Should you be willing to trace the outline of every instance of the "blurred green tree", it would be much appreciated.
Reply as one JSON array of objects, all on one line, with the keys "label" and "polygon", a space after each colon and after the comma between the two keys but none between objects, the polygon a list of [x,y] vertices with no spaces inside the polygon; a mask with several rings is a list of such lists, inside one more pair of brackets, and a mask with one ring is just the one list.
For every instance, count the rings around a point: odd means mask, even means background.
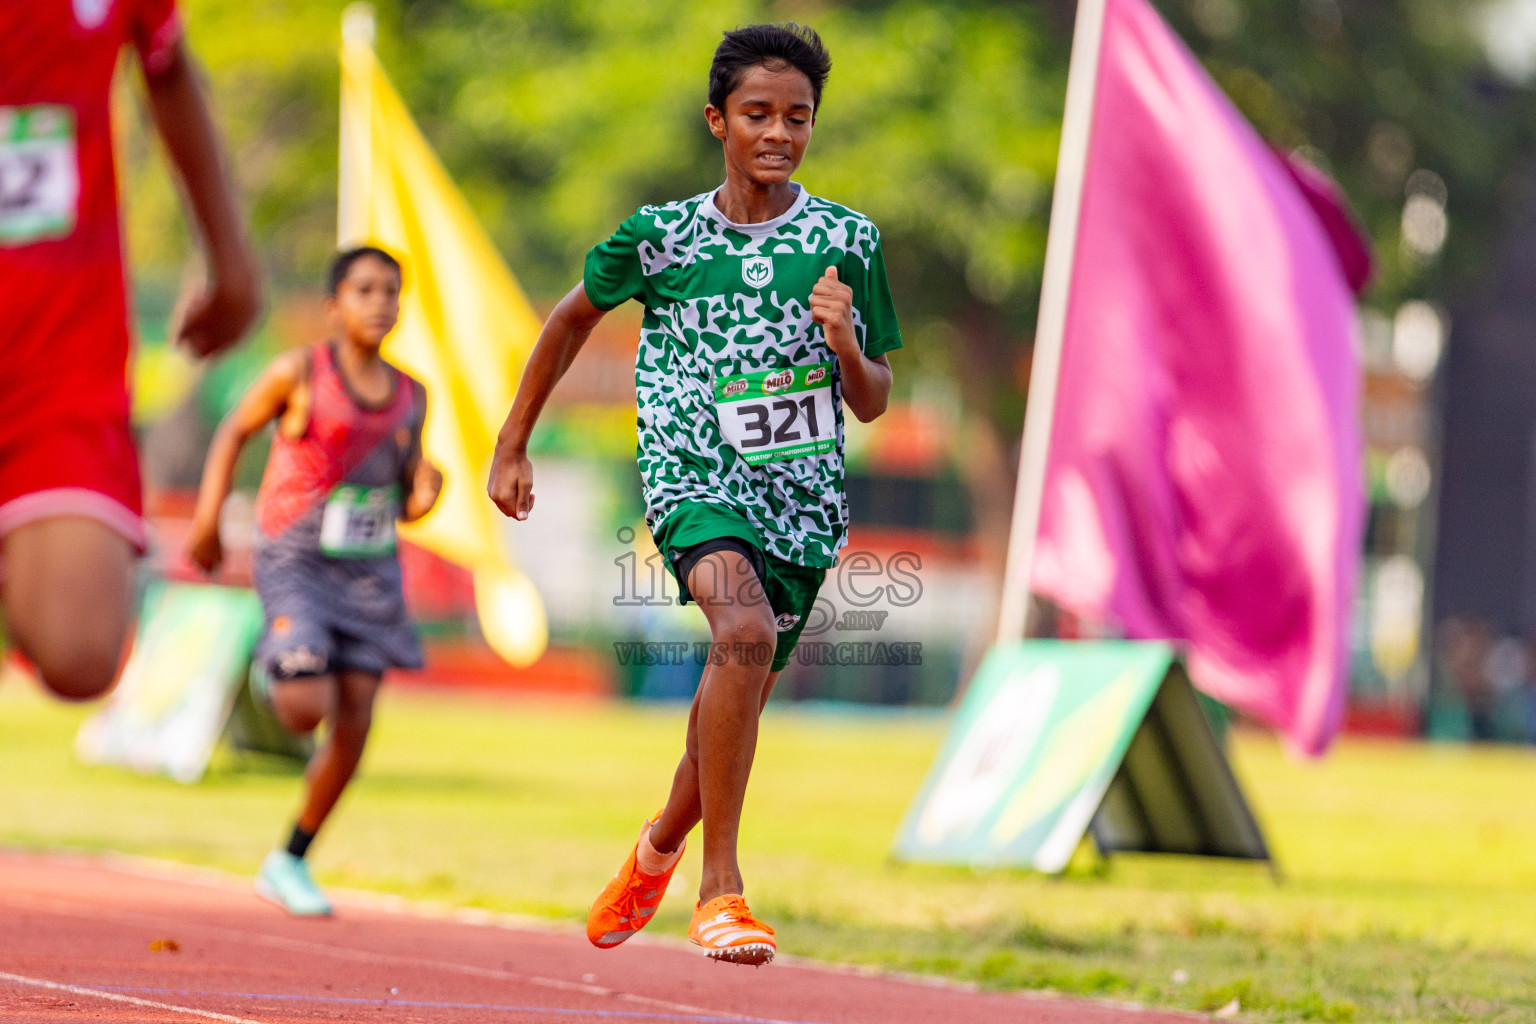
[{"label": "blurred green tree", "polygon": [[908,343],[899,360],[904,384],[940,375],[957,381],[968,411],[974,504],[992,537],[1003,531],[1011,494],[1007,439],[1022,421],[1021,368],[1033,322],[1064,84],[1063,45],[1026,6],[912,2],[821,7],[699,0],[590,0],[513,5],[473,0],[409,4],[401,13],[401,34],[421,43],[416,79],[445,159],[464,168],[459,181],[493,217],[513,264],[536,292],[561,292],[579,278],[582,255],[642,202],[666,201],[708,190],[721,180],[719,144],[703,126],[708,65],[722,28],[767,19],[796,18],[815,24],[833,53],[834,69],[801,179],[810,189],[868,213],[881,227]]},{"label": "blurred green tree", "polygon": [[[1410,297],[1452,303],[1475,287],[1491,250],[1536,161],[1536,96],[1530,88],[1501,80],[1492,70],[1480,31],[1486,2],[1443,0],[1163,0],[1159,5],[1241,109],[1276,145],[1301,151],[1339,178],[1377,246],[1378,276],[1370,302],[1384,309]],[[1443,248],[1436,246],[1435,215],[1416,196],[1445,208]]]}]

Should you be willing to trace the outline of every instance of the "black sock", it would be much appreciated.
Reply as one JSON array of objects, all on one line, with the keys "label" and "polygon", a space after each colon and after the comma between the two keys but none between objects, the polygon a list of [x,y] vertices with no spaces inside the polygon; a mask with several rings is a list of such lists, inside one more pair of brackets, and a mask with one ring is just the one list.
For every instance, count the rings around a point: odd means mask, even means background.
[{"label": "black sock", "polygon": [[311,843],[315,837],[314,833],[306,831],[300,825],[295,824],[286,850],[293,856],[300,859],[304,858]]}]

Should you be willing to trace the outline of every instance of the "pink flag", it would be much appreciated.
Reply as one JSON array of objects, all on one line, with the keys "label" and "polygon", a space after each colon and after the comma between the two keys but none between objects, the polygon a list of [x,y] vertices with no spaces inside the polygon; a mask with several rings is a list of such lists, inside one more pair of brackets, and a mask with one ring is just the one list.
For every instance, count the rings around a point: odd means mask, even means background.
[{"label": "pink flag", "polygon": [[1321,754],[1341,725],[1346,693],[1350,624],[1363,524],[1357,321],[1351,285],[1370,261],[1319,173],[1290,167],[1254,131],[1145,0],[1108,0],[1033,578],[1034,590],[1081,614],[1117,621],[1130,637],[1184,640],[1194,681],[1206,692],[1272,725],[1302,751]]}]

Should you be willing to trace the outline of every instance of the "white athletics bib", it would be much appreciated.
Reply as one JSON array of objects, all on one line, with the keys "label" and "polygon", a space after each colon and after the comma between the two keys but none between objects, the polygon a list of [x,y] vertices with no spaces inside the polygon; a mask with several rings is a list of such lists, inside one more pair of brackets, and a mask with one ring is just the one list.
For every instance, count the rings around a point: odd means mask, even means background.
[{"label": "white athletics bib", "polygon": [[0,246],[18,246],[40,240],[66,237],[75,229],[80,186],[74,112],[68,107],[54,104],[23,107],[0,107]]},{"label": "white athletics bib", "polygon": [[351,484],[340,484],[332,491],[325,505],[321,522],[320,545],[322,553],[330,557],[347,558],[375,557],[392,554],[396,547],[396,520],[400,512],[399,489],[396,485],[370,487]]},{"label": "white athletics bib", "polygon": [[822,363],[716,378],[715,403],[718,420],[724,437],[750,465],[830,452],[836,444],[836,422],[832,397],[832,365]]}]

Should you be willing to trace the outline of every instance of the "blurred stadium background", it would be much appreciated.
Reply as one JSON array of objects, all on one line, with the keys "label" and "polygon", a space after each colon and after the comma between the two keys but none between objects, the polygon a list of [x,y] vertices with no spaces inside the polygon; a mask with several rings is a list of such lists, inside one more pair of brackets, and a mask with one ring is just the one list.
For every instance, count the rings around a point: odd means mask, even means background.
[{"label": "blurred stadium background", "polygon": [[[782,698],[944,706],[989,639],[1013,488],[1074,4],[850,3],[392,1],[379,3],[379,54],[416,118],[535,304],[545,310],[579,275],[583,252],[639,203],[697,193],[715,184],[718,159],[699,122],[708,57],[721,25],[802,17],[824,33],[838,64],[803,180],[881,223],[906,336],[891,414],[848,432],[853,545],[886,564],[901,551],[921,558],[921,599],[892,611],[883,635],[923,643],[922,665],[798,667],[786,676]],[[1157,5],[1250,119],[1277,145],[1301,152],[1341,180],[1378,249],[1378,278],[1364,305],[1366,474],[1371,504],[1355,626],[1350,725],[1356,731],[1529,742],[1536,738],[1536,401],[1530,268],[1536,236],[1536,5],[1521,1],[1402,0],[1360,6],[1339,0],[1165,0]],[[194,0],[186,4],[193,43],[207,66],[273,285],[269,317],[251,345],[201,370],[163,341],[188,247],[169,179],[147,137],[131,78],[122,83],[126,191],[141,346],[134,382],[152,516],[160,529],[152,572],[185,576],[177,548],[211,427],[275,350],[312,341],[321,331],[319,279],[334,242],[338,4],[303,0],[261,6]],[[639,317],[634,310],[606,320],[560,390],[535,439],[542,513],[507,536],[548,605],[552,650],[533,670],[509,671],[478,642],[469,575],[418,549],[406,553],[410,599],[432,642],[435,681],[669,698],[689,695],[694,667],[619,665],[613,642],[702,638],[702,624],[675,608],[626,607],[623,528],[641,526],[630,372]],[[1099,625],[1061,617],[1045,625],[1060,636],[1094,635]],[[254,489],[265,454],[259,445],[243,463],[241,484]]]},{"label": "blurred stadium background", "polygon": [[[1378,737],[1536,742],[1536,78],[1536,0],[1154,0],[1228,94],[1269,140],[1326,168],[1345,188],[1377,250],[1377,280],[1362,305],[1368,527],[1354,624],[1348,736],[1322,763],[1297,763],[1268,735],[1236,729],[1229,752],[1288,880],[1281,887],[1252,866],[1177,858],[1094,859],[1085,844],[1061,881],[1032,874],[888,863],[891,837],[944,736],[946,708],[991,642],[1009,527],[1075,5],[1070,1],[376,0],[379,56],[418,124],[541,313],[579,277],[583,253],[640,203],[692,195],[718,184],[719,150],[699,125],[709,55],[725,26],[790,17],[816,26],[836,63],[802,182],[880,223],[905,337],[891,411],[872,425],[848,424],[852,545],[875,575],[825,592],[840,614],[904,553],[921,564],[878,632],[830,630],[819,638],[921,642],[921,665],[791,665],[770,709],[743,835],[744,864],[794,952],[1010,987],[1049,989],[1275,1020],[1536,1020],[1536,821],[1530,812],[1531,751],[1382,740]],[[511,669],[481,640],[469,572],[406,545],[408,599],[428,641],[429,669],[388,688],[368,764],[319,848],[322,882],[577,921],[634,822],[635,794],[666,785],[697,667],[625,663],[614,644],[706,639],[693,610],[632,601],[651,588],[634,452],[633,367],[638,310],[608,317],[560,387],[534,438],[540,505],[505,538],[548,608],[551,647],[533,667]],[[145,577],[195,578],[179,551],[212,428],[271,356],[323,333],[321,278],[336,241],[339,0],[184,0],[192,42],[207,69],[271,283],[268,317],[242,350],[199,367],[164,340],[192,247],[133,75],[119,76],[118,110],[139,345],[133,387],[155,543]],[[294,767],[224,749],[198,787],[80,764],[69,748],[87,708],[57,705],[8,680],[0,688],[0,839],[7,847],[108,849],[250,873],[295,799]],[[251,501],[267,452],[248,450],[230,512],[229,582],[248,573]],[[1100,637],[1105,627],[1046,609],[1038,628],[1062,637]],[[662,906],[656,930],[679,934],[688,920],[683,895]]]}]

